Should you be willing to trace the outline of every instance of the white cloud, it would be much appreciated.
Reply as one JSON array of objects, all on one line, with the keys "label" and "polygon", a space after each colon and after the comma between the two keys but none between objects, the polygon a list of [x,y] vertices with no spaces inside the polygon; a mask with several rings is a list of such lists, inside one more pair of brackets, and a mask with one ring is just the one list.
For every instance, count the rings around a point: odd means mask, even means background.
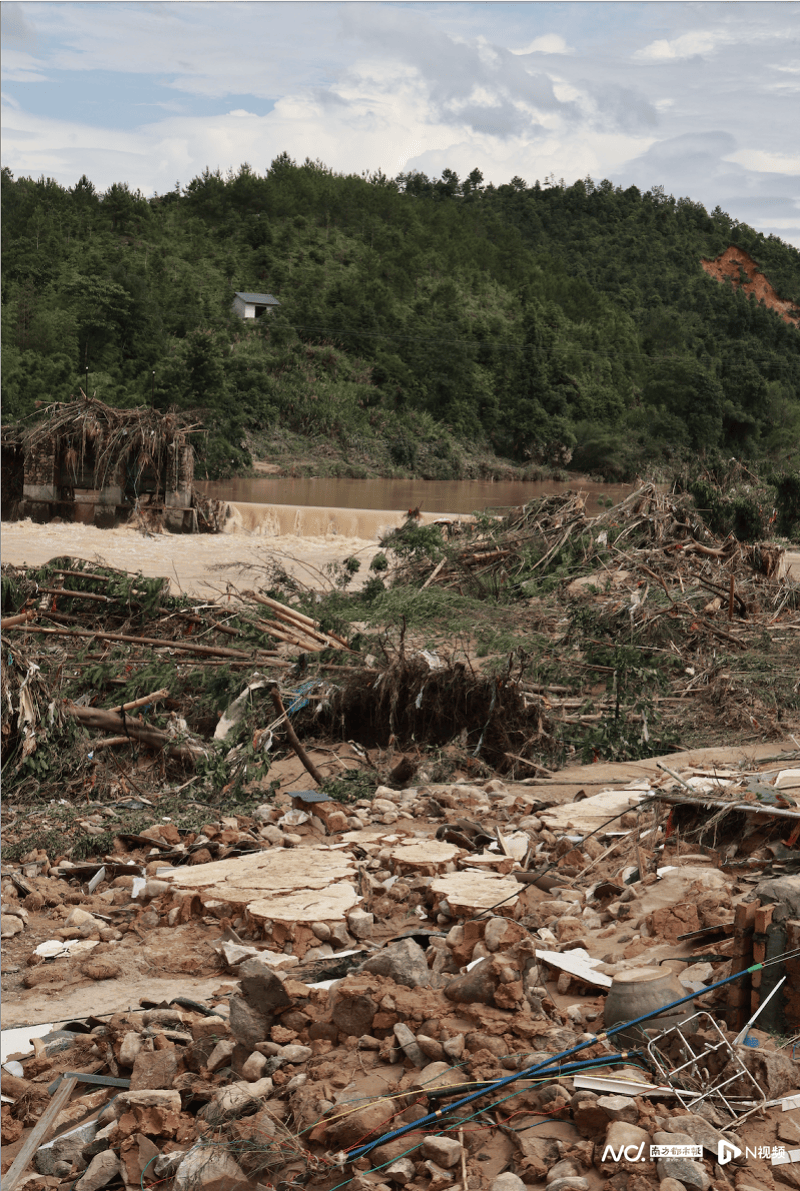
[{"label": "white cloud", "polygon": [[730,38],[721,32],[693,32],[677,37],[671,41],[667,39],[656,40],[635,52],[634,59],[645,61],[662,62],[699,55],[708,54]]},{"label": "white cloud", "polygon": [[8,48],[3,50],[3,61],[2,74],[5,82],[39,82],[47,80],[45,63],[25,52]]},{"label": "white cloud", "polygon": [[534,38],[525,48],[515,49],[510,49],[511,53],[518,56],[535,53],[554,54],[572,54],[576,51],[569,46],[560,34],[550,33]]},{"label": "white cloud", "polygon": [[737,163],[750,170],[769,173],[780,173],[796,176],[800,175],[800,152],[793,155],[770,153],[759,150],[745,148],[726,156],[723,160]]}]

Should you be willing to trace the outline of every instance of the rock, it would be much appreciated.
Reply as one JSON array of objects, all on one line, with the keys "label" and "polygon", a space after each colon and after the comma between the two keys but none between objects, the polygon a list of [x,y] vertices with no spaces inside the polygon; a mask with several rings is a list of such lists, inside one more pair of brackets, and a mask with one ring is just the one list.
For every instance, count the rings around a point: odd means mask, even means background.
[{"label": "rock", "polygon": [[289,1043],[280,1047],[279,1056],[286,1062],[292,1064],[298,1064],[304,1062],[312,1056],[313,1052],[311,1047],[300,1044]]},{"label": "rock", "polygon": [[587,928],[585,923],[581,919],[567,915],[558,919],[555,929],[559,942],[575,942],[584,938]]},{"label": "rock", "polygon": [[420,1071],[413,1076],[410,1086],[413,1089],[422,1089],[427,1086],[455,1085],[463,1082],[463,1074],[452,1070],[449,1064],[442,1062],[432,1062],[423,1067]]},{"label": "rock", "polygon": [[356,907],[346,913],[347,921],[350,930],[356,939],[368,938],[372,935],[374,926],[374,916],[360,908]]},{"label": "rock", "polygon": [[226,1020],[221,1017],[215,1016],[204,1017],[192,1024],[191,1029],[192,1038],[196,1041],[209,1036],[222,1037],[227,1037],[230,1031]]},{"label": "rock", "polygon": [[96,1191],[105,1186],[117,1176],[121,1169],[121,1164],[117,1155],[111,1149],[106,1149],[94,1157],[83,1175],[75,1186],[75,1191]]},{"label": "rock", "polygon": [[343,983],[331,989],[332,1021],[344,1035],[357,1037],[371,1033],[373,1020],[378,1010],[378,1003],[368,994],[351,990]]},{"label": "rock", "polygon": [[445,1053],[445,1056],[455,1063],[459,1062],[463,1055],[465,1047],[465,1037],[463,1033],[459,1033],[453,1037],[442,1040],[442,1047]]},{"label": "rock", "polygon": [[646,919],[651,936],[662,939],[671,943],[675,943],[679,935],[700,929],[700,921],[696,904],[692,902],[685,902],[654,910]]},{"label": "rock", "polygon": [[92,914],[84,910],[80,906],[75,906],[71,911],[65,921],[65,927],[83,927],[86,925],[91,925],[99,930],[104,924],[100,921],[95,919]]},{"label": "rock", "polygon": [[61,1163],[68,1163],[68,1171],[74,1162],[81,1158],[84,1147],[92,1141],[98,1130],[98,1122],[93,1120],[40,1147],[34,1155],[34,1164],[38,1172],[43,1175],[63,1174]]},{"label": "rock", "polygon": [[[379,1134],[384,1131],[386,1118],[385,1106],[375,1103],[358,1106],[342,1115],[334,1116],[326,1128],[326,1138],[331,1146],[345,1148],[365,1140],[373,1134]],[[374,1155],[370,1157],[377,1161]]]},{"label": "rock", "polygon": [[428,1181],[428,1191],[443,1191],[453,1185],[454,1181],[454,1175],[440,1166],[431,1159],[425,1159],[422,1164],[423,1169],[427,1172]]},{"label": "rock", "polygon": [[432,1061],[444,1062],[446,1054],[442,1045],[440,1042],[423,1034],[418,1034],[416,1040],[425,1057]]},{"label": "rock", "polygon": [[244,1110],[254,1102],[265,1098],[270,1095],[273,1089],[272,1078],[266,1077],[252,1083],[244,1082],[235,1082],[217,1091],[212,1099],[204,1106],[197,1115],[212,1125],[218,1125],[224,1121],[243,1115]]},{"label": "rock", "polygon": [[258,1013],[268,1017],[277,1010],[293,1004],[282,981],[269,966],[252,957],[239,966],[240,984],[245,1000],[250,1007]]},{"label": "rock", "polygon": [[126,1090],[120,1091],[111,1105],[109,1105],[115,1119],[119,1119],[126,1109],[138,1107],[156,1107],[171,1111],[180,1112],[181,1108],[180,1092],[173,1089],[148,1089],[143,1091]]},{"label": "rock", "polygon": [[400,1158],[382,1171],[390,1181],[399,1185],[404,1186],[413,1180],[415,1173],[415,1163],[408,1158]]},{"label": "rock", "polygon": [[686,1191],[682,1183],[671,1177],[668,1177],[660,1181],[659,1191]]},{"label": "rock", "polygon": [[584,1138],[592,1137],[603,1133],[607,1130],[609,1119],[605,1111],[598,1106],[598,1096],[592,1092],[581,1091],[572,1096],[571,1107],[575,1126]]},{"label": "rock", "polygon": [[229,1064],[235,1048],[235,1042],[229,1039],[222,1039],[214,1045],[206,1061],[206,1068],[212,1073]]},{"label": "rock", "polygon": [[131,1075],[130,1091],[139,1091],[150,1089],[164,1089],[171,1088],[177,1072],[178,1058],[175,1048],[171,1047],[163,1050],[155,1051],[140,1050],[135,1059]]},{"label": "rock", "polygon": [[264,1076],[268,1063],[268,1059],[264,1055],[254,1051],[242,1065],[240,1071],[242,1078],[246,1081],[251,1082],[255,1082]]},{"label": "rock", "polygon": [[91,957],[83,962],[80,967],[81,973],[91,979],[97,981],[115,979],[120,975],[122,969],[119,963],[106,955],[98,957]]},{"label": "rock", "polygon": [[421,1068],[425,1066],[425,1056],[412,1031],[403,1023],[396,1023],[393,1029],[394,1034],[399,1044],[402,1048],[406,1056],[416,1067]]},{"label": "rock", "polygon": [[479,961],[477,965],[468,972],[449,982],[444,989],[444,994],[449,1000],[459,1003],[472,1003],[477,1002],[492,1006],[494,999],[494,995],[498,985],[498,979],[495,974],[492,959],[486,958]]},{"label": "rock", "polygon": [[589,1191],[590,1185],[587,1179],[578,1175],[572,1175],[556,1179],[548,1184],[548,1191]]},{"label": "rock", "polygon": [[230,1014],[229,1026],[234,1039],[246,1047],[250,1051],[254,1050],[258,1042],[265,1040],[268,1036],[272,1022],[271,1016],[266,1016],[253,1007],[241,996],[234,994],[229,998]]},{"label": "rock", "polygon": [[634,1100],[627,1096],[621,1095],[609,1095],[598,1097],[597,1106],[607,1117],[609,1121],[621,1121],[638,1125],[639,1113]]},{"label": "rock", "polygon": [[0,938],[10,938],[22,932],[25,928],[25,924],[21,918],[8,913],[0,914]]},{"label": "rock", "polygon": [[[622,1121],[612,1121],[607,1128],[604,1145],[597,1146],[595,1150],[595,1161],[599,1161],[601,1171],[609,1168],[616,1172],[620,1170],[635,1173],[643,1173],[642,1167],[643,1163],[650,1163],[649,1154],[650,1135],[648,1131],[636,1125]],[[619,1160],[608,1159],[604,1162],[601,1156],[608,1146],[617,1153],[624,1152]],[[652,1164],[648,1167],[652,1171]]]},{"label": "rock", "polygon": [[133,1066],[136,1058],[143,1046],[143,1039],[141,1035],[135,1031],[128,1031],[123,1037],[120,1047],[119,1058],[119,1062],[124,1066],[129,1068]]},{"label": "rock", "polygon": [[429,1137],[423,1142],[422,1151],[425,1157],[430,1159],[438,1165],[447,1169],[454,1167],[460,1162],[463,1151],[463,1147],[456,1139],[447,1137],[443,1135],[434,1135]]},{"label": "rock", "polygon": [[656,1166],[657,1172],[660,1179],[672,1178],[681,1184],[688,1191],[704,1191],[711,1186],[711,1180],[705,1168],[699,1161],[687,1158],[670,1157],[657,1159]]},{"label": "rock", "polygon": [[175,1173],[173,1185],[174,1191],[232,1191],[247,1184],[247,1178],[240,1166],[224,1148],[212,1144],[205,1146],[199,1143],[185,1154]]},{"label": "rock", "polygon": [[546,1176],[546,1181],[548,1185],[555,1180],[561,1178],[579,1176],[579,1169],[571,1159],[562,1159],[549,1169]]},{"label": "rock", "polygon": [[527,1191],[526,1185],[521,1178],[510,1172],[505,1172],[494,1179],[490,1185],[489,1191]]},{"label": "rock", "polygon": [[155,1161],[159,1156],[159,1151],[155,1144],[145,1135],[140,1133],[121,1142],[120,1153],[123,1180],[127,1186],[142,1186],[142,1177],[145,1170],[149,1171]]},{"label": "rock", "polygon": [[424,951],[414,940],[409,938],[395,943],[369,958],[361,967],[361,971],[390,978],[396,983],[412,988],[430,986],[431,974]]},{"label": "rock", "polygon": [[785,905],[789,911],[788,918],[800,918],[800,876],[784,876],[776,878],[769,878],[761,881],[756,885],[755,894],[762,906],[767,904],[776,902]]},{"label": "rock", "polygon": [[[751,1073],[767,1098],[776,1099],[797,1088],[800,1081],[800,1064],[796,1063],[784,1051],[768,1051],[760,1047],[736,1046],[736,1053],[744,1065]],[[741,1079],[728,1087],[736,1094],[748,1096],[753,1094],[752,1084]],[[781,880],[794,880],[794,878],[781,878]],[[738,1092],[740,1086],[744,1091]]]},{"label": "rock", "polygon": [[687,1114],[668,1118],[666,1124],[669,1133],[680,1133],[688,1136],[691,1143],[701,1145],[716,1158],[718,1150],[718,1143],[725,1138],[738,1145],[738,1140],[734,1135],[723,1133],[698,1114]]}]

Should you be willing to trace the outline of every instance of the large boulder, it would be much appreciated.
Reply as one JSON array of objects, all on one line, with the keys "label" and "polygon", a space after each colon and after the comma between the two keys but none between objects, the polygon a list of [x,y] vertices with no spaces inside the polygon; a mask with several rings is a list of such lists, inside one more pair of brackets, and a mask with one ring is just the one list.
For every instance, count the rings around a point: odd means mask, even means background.
[{"label": "large boulder", "polygon": [[397,983],[412,988],[429,986],[431,982],[431,974],[424,951],[413,939],[409,938],[395,943],[372,956],[361,966],[360,971],[387,977]]}]

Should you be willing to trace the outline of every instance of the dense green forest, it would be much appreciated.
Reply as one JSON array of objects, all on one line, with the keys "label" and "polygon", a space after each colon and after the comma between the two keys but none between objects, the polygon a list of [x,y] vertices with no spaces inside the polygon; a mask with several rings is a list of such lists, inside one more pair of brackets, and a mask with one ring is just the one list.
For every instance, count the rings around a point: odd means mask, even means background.
[{"label": "dense green forest", "polygon": [[[436,181],[422,174],[342,176],[309,159],[299,166],[283,153],[262,176],[247,165],[227,175],[207,170],[184,187],[148,200],[121,182],[100,195],[85,176],[72,188],[2,172],[2,350],[4,422],[33,415],[43,402],[65,400],[82,388],[111,404],[197,410],[209,431],[200,462],[201,474],[218,475],[249,467],[251,447],[264,451],[291,434],[332,446],[354,475],[369,456],[387,471],[449,478],[467,474],[476,447],[524,467],[568,465],[620,478],[648,465],[662,470],[698,455],[796,461],[800,438],[800,331],[730,284],[711,279],[699,265],[734,243],[749,252],[781,297],[800,303],[800,252],[687,198],[594,182],[485,185],[479,169],[462,181],[449,169]],[[281,303],[275,312],[246,325],[231,310],[235,290],[273,293]]]}]

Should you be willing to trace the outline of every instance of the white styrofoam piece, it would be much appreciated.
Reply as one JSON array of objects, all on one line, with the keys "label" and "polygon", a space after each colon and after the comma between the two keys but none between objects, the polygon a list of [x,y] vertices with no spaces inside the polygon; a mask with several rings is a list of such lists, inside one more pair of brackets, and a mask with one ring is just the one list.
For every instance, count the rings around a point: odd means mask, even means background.
[{"label": "white styrofoam piece", "polygon": [[597,986],[610,989],[612,978],[593,969],[603,961],[592,958],[584,948],[576,948],[562,953],[551,951],[535,950],[536,958],[544,960],[549,966],[557,968]]},{"label": "white styrofoam piece", "polygon": [[792,768],[780,772],[777,777],[774,784],[777,789],[800,785],[800,768]]},{"label": "white styrofoam piece", "polygon": [[792,1096],[787,1097],[780,1101],[781,1105],[782,1111],[789,1111],[800,1108],[800,1093]]},{"label": "white styrofoam piece", "polygon": [[5,1063],[8,1055],[19,1053],[26,1054],[32,1052],[34,1048],[30,1040],[34,1038],[41,1038],[56,1029],[57,1025],[53,1023],[40,1024],[42,1025],[16,1027],[4,1030],[0,1034],[0,1063]]},{"label": "white styrofoam piece", "polygon": [[800,1149],[796,1148],[780,1153],[773,1152],[770,1165],[775,1166],[789,1164],[800,1162]]},{"label": "white styrofoam piece", "polygon": [[84,940],[80,939],[66,940],[53,940],[45,940],[34,949],[34,953],[46,959],[72,955],[91,950],[98,945],[98,940]]}]

